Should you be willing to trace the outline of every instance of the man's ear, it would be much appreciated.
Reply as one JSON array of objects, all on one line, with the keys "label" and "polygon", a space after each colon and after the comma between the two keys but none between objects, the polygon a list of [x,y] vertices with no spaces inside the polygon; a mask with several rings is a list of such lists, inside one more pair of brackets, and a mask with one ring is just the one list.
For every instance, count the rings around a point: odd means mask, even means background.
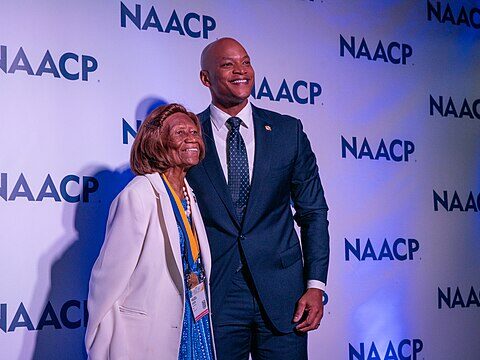
[{"label": "man's ear", "polygon": [[210,87],[211,83],[210,83],[208,71],[204,70],[201,70],[200,73],[200,79],[203,85],[207,87]]}]

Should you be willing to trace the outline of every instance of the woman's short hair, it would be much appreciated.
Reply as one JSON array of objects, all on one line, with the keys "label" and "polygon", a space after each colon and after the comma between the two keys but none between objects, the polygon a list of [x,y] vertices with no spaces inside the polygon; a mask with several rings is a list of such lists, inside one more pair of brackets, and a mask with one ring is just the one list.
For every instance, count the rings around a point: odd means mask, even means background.
[{"label": "woman's short hair", "polygon": [[[130,166],[133,172],[137,175],[143,175],[158,172],[162,173],[167,169],[172,167],[173,163],[167,151],[167,145],[161,135],[164,121],[170,116],[176,113],[182,113],[188,116],[193,121],[197,128],[201,137],[201,126],[197,116],[193,113],[188,111],[181,104],[172,103],[172,104],[160,106],[154,109],[147,117],[140,127],[138,131],[132,146],[130,158]],[[205,155],[205,150],[203,146],[200,146],[199,157],[201,161]]]}]

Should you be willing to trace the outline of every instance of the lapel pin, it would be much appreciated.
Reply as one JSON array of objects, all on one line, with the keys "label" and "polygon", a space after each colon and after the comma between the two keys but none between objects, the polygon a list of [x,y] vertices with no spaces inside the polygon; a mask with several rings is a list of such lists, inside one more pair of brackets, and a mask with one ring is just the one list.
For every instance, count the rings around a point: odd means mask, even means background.
[{"label": "lapel pin", "polygon": [[268,131],[271,131],[272,129],[269,125],[265,125],[265,129]]}]

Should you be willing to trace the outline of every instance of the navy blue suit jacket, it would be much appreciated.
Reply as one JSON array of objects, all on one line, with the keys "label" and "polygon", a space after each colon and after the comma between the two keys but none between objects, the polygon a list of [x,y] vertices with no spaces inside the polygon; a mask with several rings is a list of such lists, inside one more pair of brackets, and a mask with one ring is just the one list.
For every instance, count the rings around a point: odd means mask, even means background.
[{"label": "navy blue suit jacket", "polygon": [[[252,106],[255,138],[255,157],[249,198],[243,224],[239,224],[223,171],[217,153],[212,131],[209,108],[199,115],[202,126],[206,150],[206,159],[189,171],[187,178],[196,195],[208,236],[212,256],[211,287],[212,319],[215,324],[215,315],[222,311],[222,304],[240,260],[239,245],[243,252],[261,302],[272,324],[281,332],[291,332],[294,326],[291,322],[294,314],[296,303],[305,291],[307,280],[319,280],[326,283],[329,255],[329,244],[327,207],[315,157],[300,121],[295,118]],[[300,227],[303,255],[297,235],[294,229],[294,219]],[[291,214],[291,199],[295,209],[295,215]]]}]

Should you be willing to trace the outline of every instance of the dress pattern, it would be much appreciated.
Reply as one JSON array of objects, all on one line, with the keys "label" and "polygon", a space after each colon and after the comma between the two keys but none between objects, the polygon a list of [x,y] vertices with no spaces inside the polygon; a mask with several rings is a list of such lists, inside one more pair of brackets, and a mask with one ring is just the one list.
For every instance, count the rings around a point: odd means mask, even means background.
[{"label": "dress pattern", "polygon": [[[180,236],[180,243],[184,276],[185,288],[185,305],[183,325],[178,360],[214,360],[211,332],[211,326],[209,316],[205,316],[195,323],[195,321],[189,299],[190,293],[186,279],[186,272],[187,266],[185,241],[189,241],[185,237],[183,232],[177,223]],[[200,276],[201,270],[200,265],[196,262],[192,271],[198,276]],[[182,204],[185,210],[187,206],[186,200],[182,199]],[[188,220],[191,225],[191,217],[187,216]]]}]

